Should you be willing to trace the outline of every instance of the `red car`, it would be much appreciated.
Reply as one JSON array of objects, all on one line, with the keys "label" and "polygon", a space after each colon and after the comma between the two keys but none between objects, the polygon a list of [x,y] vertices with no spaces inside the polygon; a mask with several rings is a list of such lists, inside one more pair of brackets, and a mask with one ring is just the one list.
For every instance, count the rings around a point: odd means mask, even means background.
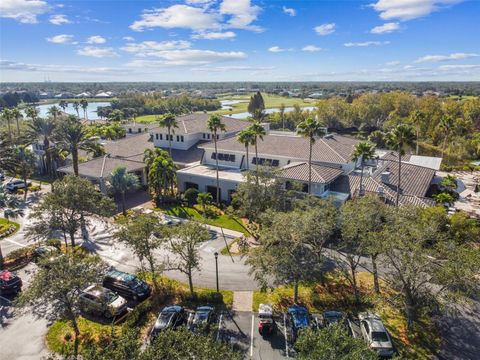
[{"label": "red car", "polygon": [[22,285],[22,280],[17,276],[10,272],[6,271],[0,271],[0,295],[5,295],[14,294],[14,295],[21,291]]}]

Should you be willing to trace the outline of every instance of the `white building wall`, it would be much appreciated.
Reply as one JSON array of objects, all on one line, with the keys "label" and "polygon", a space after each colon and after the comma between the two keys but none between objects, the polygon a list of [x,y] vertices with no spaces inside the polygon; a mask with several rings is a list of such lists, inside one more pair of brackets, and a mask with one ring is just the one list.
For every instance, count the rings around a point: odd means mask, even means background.
[{"label": "white building wall", "polygon": [[[194,145],[200,140],[199,134],[182,134],[184,133],[173,134],[172,132],[171,137],[172,135],[171,145],[173,149],[187,150]],[[167,131],[152,131],[154,147],[168,148],[169,146],[168,135]],[[161,134],[161,139],[159,138]]]},{"label": "white building wall", "polygon": [[[186,189],[186,183],[190,183],[197,184],[199,192],[208,192],[207,188],[210,186],[212,187],[216,187],[216,179],[214,178],[206,177],[195,175],[186,174],[181,172],[177,174],[177,179],[178,189],[183,193]],[[220,179],[219,183],[221,191],[220,197],[222,202],[223,201],[227,202],[231,201],[230,195],[230,191],[235,191],[239,183],[232,180],[228,180]]]}]

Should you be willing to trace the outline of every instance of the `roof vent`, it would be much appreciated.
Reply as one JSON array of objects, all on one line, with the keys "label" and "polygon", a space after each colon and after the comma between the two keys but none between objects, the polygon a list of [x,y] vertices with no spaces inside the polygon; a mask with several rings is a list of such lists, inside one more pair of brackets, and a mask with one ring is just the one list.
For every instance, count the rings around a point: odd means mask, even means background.
[{"label": "roof vent", "polygon": [[388,167],[386,170],[381,173],[381,179],[382,183],[386,184],[390,184],[390,179],[391,173]]}]

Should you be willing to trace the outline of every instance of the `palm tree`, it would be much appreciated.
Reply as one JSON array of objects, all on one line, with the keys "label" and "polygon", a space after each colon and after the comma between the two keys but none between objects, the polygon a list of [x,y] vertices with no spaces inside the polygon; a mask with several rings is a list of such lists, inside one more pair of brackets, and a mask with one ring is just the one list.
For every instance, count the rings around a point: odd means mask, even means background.
[{"label": "palm tree", "polygon": [[425,114],[418,110],[415,110],[410,116],[410,120],[411,124],[415,127],[416,135],[416,155],[418,155],[419,151],[420,128],[423,123],[425,119]]},{"label": "palm tree", "polygon": [[362,196],[364,194],[363,187],[363,178],[364,166],[366,161],[371,160],[375,158],[375,145],[369,142],[365,141],[359,143],[355,145],[354,150],[352,156],[352,160],[357,163],[360,158],[361,162],[361,172],[359,192],[359,196]]},{"label": "palm tree", "polygon": [[84,119],[88,120],[87,110],[88,106],[88,103],[86,99],[85,98],[80,101],[80,106],[82,107],[84,114]]},{"label": "palm tree", "polygon": [[23,145],[19,146],[15,149],[16,156],[15,157],[16,162],[15,167],[15,173],[19,175],[19,176],[24,182],[25,187],[24,190],[24,202],[27,198],[28,189],[27,182],[28,178],[32,175],[36,165],[36,158],[32,151]]},{"label": "palm tree", "polygon": [[170,188],[173,197],[176,174],[177,168],[171,157],[164,150],[163,154],[156,157],[153,160],[150,164],[148,172],[149,185],[154,191],[156,198],[162,198],[164,191]]},{"label": "palm tree", "polygon": [[87,130],[82,125],[78,118],[74,116],[70,116],[58,123],[55,133],[55,138],[57,141],[57,146],[61,149],[71,154],[73,163],[74,174],[78,177],[78,162],[79,164],[78,153],[79,150],[84,150],[91,153],[98,153],[102,146],[98,142],[87,137]]},{"label": "palm tree", "polygon": [[166,127],[168,132],[169,149],[169,153],[171,157],[172,156],[171,145],[171,141],[172,137],[171,132],[175,133],[174,130],[172,131],[173,128],[178,128],[178,124],[175,117],[172,113],[167,113],[159,119],[159,126],[162,127]]},{"label": "palm tree", "polygon": [[245,146],[246,152],[246,158],[247,170],[249,170],[249,147],[250,145],[254,145],[255,139],[255,135],[251,130],[245,129],[241,131],[240,131],[237,136],[237,140]]},{"label": "palm tree", "polygon": [[6,121],[7,123],[9,136],[10,140],[12,140],[11,121],[13,119],[13,115],[12,110],[8,108],[4,108],[2,112],[2,116]]},{"label": "palm tree", "polygon": [[30,107],[27,107],[25,113],[26,111],[26,116],[30,118],[33,122],[36,119],[39,113],[39,110],[36,108],[32,106],[28,106]]},{"label": "palm tree", "polygon": [[281,103],[279,107],[279,111],[282,123],[282,129],[284,132],[285,128],[285,104],[283,103]]},{"label": "palm tree", "polygon": [[11,172],[14,172],[16,163],[15,158],[15,148],[12,142],[4,133],[0,132],[0,169]]},{"label": "palm tree", "polygon": [[54,106],[56,105],[52,106],[48,109],[47,114],[52,116],[55,122],[57,119],[57,117],[61,115],[61,113],[60,109],[56,106]]},{"label": "palm tree", "polygon": [[68,107],[68,102],[64,100],[61,100],[59,103],[59,107],[62,108],[63,112],[65,112],[67,107]]},{"label": "palm tree", "polygon": [[255,158],[256,170],[256,182],[258,185],[258,139],[259,139],[263,140],[263,136],[267,135],[266,134],[265,128],[257,121],[256,121],[248,127],[247,130],[252,132],[254,135]]},{"label": "palm tree", "polygon": [[52,159],[50,145],[51,140],[55,129],[56,123],[53,119],[49,118],[46,119],[42,118],[34,118],[32,122],[29,126],[32,132],[32,140],[36,142],[39,138],[43,142],[44,152],[45,159],[44,160],[47,175],[52,175],[53,168],[52,163]]},{"label": "palm tree", "polygon": [[398,208],[399,203],[401,180],[401,158],[405,153],[406,148],[413,146],[415,139],[415,135],[413,130],[411,126],[401,124],[398,125],[389,132],[386,137],[386,141],[387,145],[398,152],[398,169],[397,188],[396,201],[395,203]]},{"label": "palm tree", "polygon": [[79,113],[80,103],[78,101],[74,101],[72,104],[72,105],[75,110],[77,114],[77,117],[79,117]]},{"label": "palm tree", "polygon": [[207,123],[207,128],[213,135],[215,151],[216,169],[216,203],[218,207],[220,205],[220,201],[219,174],[218,160],[217,143],[218,131],[226,131],[226,128],[220,117],[217,115],[211,115]]},{"label": "palm tree", "polygon": [[[6,191],[4,187],[0,184],[0,210],[2,210],[4,218],[8,219],[11,218],[15,218],[19,216],[23,216],[24,214],[23,210],[19,208],[20,204],[18,198],[14,195]],[[2,269],[4,260],[3,256],[0,245],[0,269]]]},{"label": "palm tree", "polygon": [[125,217],[126,215],[126,209],[125,194],[130,191],[138,189],[140,185],[139,182],[138,177],[133,174],[127,172],[127,168],[124,166],[118,166],[113,169],[108,181],[111,189],[114,194],[121,194],[122,212]]},{"label": "palm tree", "polygon": [[13,118],[16,120],[17,136],[21,135],[20,134],[19,119],[23,117],[23,116],[20,110],[16,107],[12,109],[11,108],[11,113]]},{"label": "palm tree", "polygon": [[325,133],[324,129],[321,124],[312,118],[308,118],[297,125],[297,133],[302,136],[309,140],[309,174],[308,191],[311,195],[311,185],[312,163],[312,153],[313,145],[316,141],[316,137],[324,134]]},{"label": "palm tree", "polygon": [[168,152],[160,148],[148,148],[144,150],[144,155],[143,160],[146,165],[147,169],[148,168],[152,165],[155,158],[159,157],[159,156],[168,158],[169,156]]},{"label": "palm tree", "polygon": [[444,135],[444,139],[442,147],[441,157],[443,158],[444,154],[447,144],[450,133],[454,125],[454,121],[452,117],[448,115],[446,115],[441,118],[439,126],[442,131],[443,131]]},{"label": "palm tree", "polygon": [[208,193],[199,193],[197,196],[197,203],[202,207],[203,213],[202,215],[205,216],[206,214],[206,207],[212,202],[213,198],[211,194],[207,192]]}]

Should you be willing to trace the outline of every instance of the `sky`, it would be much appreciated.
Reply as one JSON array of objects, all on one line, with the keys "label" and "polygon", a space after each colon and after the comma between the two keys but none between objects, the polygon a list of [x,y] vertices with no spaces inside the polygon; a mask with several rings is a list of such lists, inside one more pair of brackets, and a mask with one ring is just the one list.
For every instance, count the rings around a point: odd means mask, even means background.
[{"label": "sky", "polygon": [[87,1],[19,0],[0,0],[0,82],[83,81],[366,81],[480,81],[480,0],[396,0],[344,1],[298,0],[294,1],[240,0],[184,0],[180,1],[106,0]]}]

